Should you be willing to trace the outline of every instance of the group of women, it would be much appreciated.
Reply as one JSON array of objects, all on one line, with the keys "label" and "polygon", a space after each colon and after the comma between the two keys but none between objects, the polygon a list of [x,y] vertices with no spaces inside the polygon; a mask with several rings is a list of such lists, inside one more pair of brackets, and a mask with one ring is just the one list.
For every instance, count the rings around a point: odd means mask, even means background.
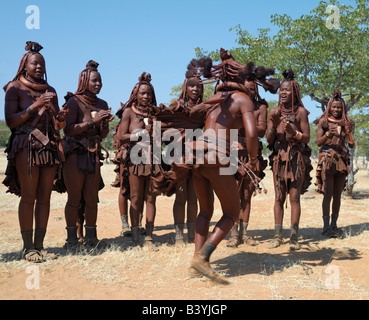
[{"label": "group of women", "polygon": [[[299,250],[298,233],[301,212],[300,195],[306,192],[311,182],[310,139],[308,112],[302,103],[299,86],[291,70],[285,70],[283,82],[266,78],[274,73],[274,69],[257,67],[250,63],[245,66],[237,62],[228,51],[220,49],[221,64],[213,65],[211,58],[192,60],[188,68],[180,97],[168,107],[158,106],[150,74],[142,73],[128,100],[117,112],[119,122],[115,129],[114,139],[117,179],[113,185],[119,188],[118,206],[122,220],[122,234],[131,236],[133,246],[141,245],[140,236],[145,235],[144,244],[157,251],[153,238],[156,209],[156,196],[175,194],[173,213],[176,245],[184,245],[184,228],[187,223],[187,241],[196,244],[189,271],[191,276],[205,276],[222,283],[228,283],[209,266],[210,256],[222,240],[230,233],[228,246],[233,247],[243,243],[255,245],[255,241],[247,235],[252,194],[258,191],[268,161],[263,159],[261,138],[266,137],[271,153],[269,160],[273,175],[275,190],[274,214],[275,236],[269,247],[274,248],[283,244],[282,229],[285,202],[288,195],[291,206],[291,226],[290,249]],[[37,43],[28,41],[16,77],[5,86],[5,119],[12,133],[7,147],[8,163],[4,183],[10,192],[20,196],[18,214],[23,244],[23,256],[27,261],[39,262],[56,257],[43,248],[50,210],[50,196],[53,189],[68,194],[65,212],[67,240],[64,246],[68,249],[83,245],[95,247],[99,244],[96,227],[99,197],[98,193],[104,185],[100,170],[103,158],[101,142],[109,132],[109,124],[114,118],[107,103],[97,97],[103,85],[97,63],[90,60],[79,76],[77,92],[66,94],[64,107],[59,108],[56,92],[47,82],[45,61],[39,50],[43,48]],[[350,161],[346,143],[352,148],[355,142],[353,135],[354,124],[348,117],[345,103],[337,89],[318,123],[316,142],[320,148],[317,176],[318,191],[323,193],[323,235],[333,237],[342,236],[342,230],[337,227],[341,196],[349,169]],[[131,154],[147,154],[150,159],[156,156],[152,149],[155,121],[162,122],[161,135],[175,128],[181,132],[180,142],[183,146],[182,160],[190,154],[196,159],[196,144],[201,141],[205,162],[165,164],[161,161],[137,162]],[[237,167],[236,174],[220,175],[220,169],[225,166],[219,157],[230,154],[230,131],[236,128],[239,133]],[[258,85],[274,93],[279,92],[279,105],[267,112],[268,104],[258,94]],[[224,213],[209,236],[209,228],[214,208],[214,193],[220,201]],[[215,95],[203,102],[203,81],[216,81]],[[185,129],[200,129],[202,134],[198,141],[189,143],[185,138]],[[146,221],[145,228],[141,227],[144,205]],[[216,152],[216,162],[211,162],[212,150]],[[333,197],[332,215],[329,208]],[[64,129],[64,138],[58,132]],[[225,136],[219,135],[222,130],[226,132]]]}]

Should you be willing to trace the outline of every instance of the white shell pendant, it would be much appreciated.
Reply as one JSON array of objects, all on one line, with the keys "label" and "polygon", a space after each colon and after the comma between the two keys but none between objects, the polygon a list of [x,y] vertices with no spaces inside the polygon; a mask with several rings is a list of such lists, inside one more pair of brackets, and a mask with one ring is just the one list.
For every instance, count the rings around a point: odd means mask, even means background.
[{"label": "white shell pendant", "polygon": [[97,113],[97,111],[91,111],[91,118],[94,119]]},{"label": "white shell pendant", "polygon": [[143,120],[146,126],[150,123],[147,121],[149,121],[148,118],[144,118]]},{"label": "white shell pendant", "polygon": [[343,127],[339,126],[337,128],[338,135],[341,135],[342,128]]}]

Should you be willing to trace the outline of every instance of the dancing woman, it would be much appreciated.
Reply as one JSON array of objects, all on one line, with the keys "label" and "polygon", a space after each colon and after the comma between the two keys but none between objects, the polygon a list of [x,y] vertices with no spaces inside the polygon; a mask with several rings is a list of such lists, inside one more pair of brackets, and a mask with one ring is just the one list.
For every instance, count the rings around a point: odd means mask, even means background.
[{"label": "dancing woman", "polygon": [[[345,144],[346,142],[351,149],[355,146],[355,140],[353,135],[354,127],[354,122],[348,117],[346,105],[339,90],[335,90],[333,96],[330,100],[325,111],[318,121],[317,138],[316,142],[319,147],[319,159],[316,174],[317,181],[316,182],[318,192],[324,194],[322,205],[323,217],[323,235],[329,237],[339,237],[343,235],[342,230],[336,226],[339,215],[341,202],[341,195],[346,183],[346,178],[350,171],[350,155]],[[330,205],[332,201],[332,213],[330,218]]]},{"label": "dancing woman", "polygon": [[270,159],[273,174],[275,193],[274,211],[275,229],[275,233],[274,240],[270,243],[270,248],[275,248],[279,246],[283,243],[282,234],[282,228],[284,213],[284,204],[288,194],[290,198],[291,210],[291,223],[290,250],[299,250],[301,246],[298,241],[298,230],[301,214],[300,195],[306,192],[311,182],[310,172],[312,168],[310,159],[311,151],[307,144],[310,139],[310,131],[308,117],[309,112],[305,108],[302,102],[298,83],[294,78],[295,76],[292,70],[286,70],[283,74],[284,78],[279,89],[279,102],[278,106],[272,109],[269,114],[267,137],[267,141],[272,152]]},{"label": "dancing woman", "polygon": [[[239,218],[240,208],[240,200],[236,178],[233,170],[225,172],[220,169],[224,166],[224,154],[229,154],[232,144],[231,137],[232,129],[237,130],[244,128],[249,161],[246,165],[249,170],[256,170],[258,146],[257,128],[254,113],[254,105],[244,84],[247,79],[251,80],[257,72],[253,65],[249,63],[246,67],[236,61],[228,50],[220,49],[221,64],[213,66],[211,60],[203,59],[192,61],[188,68],[198,68],[200,74],[209,79],[217,81],[217,93],[211,98],[204,102],[203,106],[198,106],[197,111],[205,111],[206,117],[204,132],[202,139],[205,150],[215,149],[216,164],[211,164],[212,152],[205,153],[204,164],[196,164],[192,171],[196,194],[199,200],[200,210],[196,223],[195,244],[195,250],[189,271],[192,276],[199,274],[204,275],[215,281],[225,284],[229,282],[215,272],[210,265],[210,256],[225,237]],[[221,218],[217,223],[212,233],[208,236],[210,223],[214,207],[212,194],[213,189],[221,204],[223,213]]]},{"label": "dancing woman", "polygon": [[[5,92],[5,116],[6,122],[12,133],[6,151],[8,155],[8,164],[6,172],[6,177],[3,183],[8,187],[8,191],[20,196],[18,215],[23,243],[23,258],[29,261],[40,262],[49,258],[55,258],[55,255],[46,251],[43,244],[48,223],[50,208],[50,198],[57,171],[63,160],[63,155],[61,151],[59,130],[65,126],[65,119],[68,113],[65,109],[59,110],[57,95],[55,89],[47,83],[46,69],[44,57],[39,53],[42,48],[37,42],[27,42],[26,51],[22,58],[15,78],[4,87]],[[35,220],[34,239],[33,236],[33,220]]]},{"label": "dancing woman", "polygon": [[[247,236],[247,231],[251,209],[251,200],[254,193],[259,191],[255,189],[255,184],[250,177],[245,176],[238,182],[241,202],[241,207],[239,221],[232,227],[230,239],[227,243],[227,247],[236,247],[240,244],[244,243],[253,246],[257,243],[249,236]],[[256,121],[257,131],[259,139],[264,137],[267,127],[267,111],[268,105],[266,101],[260,97],[257,83],[254,81],[246,81],[245,85],[249,92],[254,105],[254,114]],[[263,146],[261,141],[259,141],[259,149],[255,174],[262,180],[266,174],[263,172],[267,165],[267,160],[263,160],[262,152]],[[248,161],[248,156],[245,141],[245,134],[243,129],[241,129],[240,134],[239,141],[243,148],[239,152],[239,158],[241,162],[246,164]]]}]

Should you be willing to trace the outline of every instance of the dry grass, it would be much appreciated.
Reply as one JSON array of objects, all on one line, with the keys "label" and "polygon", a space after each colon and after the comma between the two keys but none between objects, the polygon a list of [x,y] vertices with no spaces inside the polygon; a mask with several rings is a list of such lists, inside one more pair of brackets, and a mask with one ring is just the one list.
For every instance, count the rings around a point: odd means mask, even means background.
[{"label": "dry grass", "polygon": [[[356,199],[343,199],[339,224],[345,228],[345,238],[341,240],[335,239],[324,239],[321,235],[321,196],[314,192],[314,185],[302,199],[302,214],[300,230],[302,250],[290,253],[288,242],[289,208],[286,209],[284,234],[286,243],[273,251],[267,248],[273,234],[273,188],[269,170],[264,182],[270,193],[253,198],[249,234],[258,241],[258,246],[250,247],[243,245],[235,249],[227,248],[224,241],[214,253],[211,262],[216,270],[232,282],[229,286],[218,285],[204,278],[193,279],[188,276],[187,271],[193,252],[193,244],[178,248],[171,243],[174,235],[172,212],[173,198],[158,197],[155,237],[159,251],[153,252],[146,248],[130,248],[130,239],[119,236],[120,224],[117,206],[117,190],[108,186],[114,179],[114,166],[105,164],[103,168],[103,175],[106,186],[100,193],[98,236],[108,244],[107,248],[100,250],[72,252],[64,250],[65,232],[64,208],[66,195],[53,194],[48,232],[45,243],[49,249],[59,255],[58,259],[39,264],[41,279],[41,290],[36,291],[25,290],[26,268],[31,265],[20,258],[21,241],[17,219],[18,198],[6,193],[4,188],[0,186],[0,200],[2,204],[2,214],[0,220],[0,299],[128,299],[230,300],[251,299],[275,300],[296,299],[369,299],[369,280],[366,271],[369,260],[368,252],[369,236],[367,210],[369,202],[368,172],[359,171]],[[340,290],[327,288],[328,266],[335,266],[339,269]],[[212,227],[221,215],[220,204],[216,201]],[[4,172],[4,156],[0,157],[0,172]]]}]

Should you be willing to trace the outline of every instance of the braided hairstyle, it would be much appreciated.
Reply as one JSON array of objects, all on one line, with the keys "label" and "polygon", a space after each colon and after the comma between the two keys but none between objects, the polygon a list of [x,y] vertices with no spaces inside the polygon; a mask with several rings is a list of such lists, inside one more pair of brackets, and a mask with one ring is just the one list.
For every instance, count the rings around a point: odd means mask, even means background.
[{"label": "braided hairstyle", "polygon": [[327,105],[327,107],[320,119],[323,118],[327,122],[329,116],[331,116],[331,110],[333,102],[337,101],[341,102],[342,106],[342,120],[346,123],[350,123],[352,122],[349,117],[348,115],[346,103],[342,97],[341,91],[339,89],[335,89],[332,96]]},{"label": "braided hairstyle", "polygon": [[78,83],[78,87],[76,93],[75,91],[75,95],[82,94],[88,90],[88,86],[90,78],[91,73],[94,72],[98,72],[98,68],[99,64],[96,62],[92,60],[91,60],[86,64],[86,68],[80,73]]},{"label": "braided hairstyle", "polygon": [[196,83],[199,83],[201,87],[202,92],[197,102],[197,104],[203,102],[204,87],[200,77],[198,76],[196,71],[194,69],[186,71],[186,78],[182,86],[182,90],[179,99],[184,101],[185,103],[189,100],[187,92],[187,87]]},{"label": "braided hairstyle", "polygon": [[245,81],[254,81],[259,85],[263,86],[265,90],[275,93],[277,92],[280,84],[278,79],[272,78],[267,80],[266,78],[274,74],[274,69],[261,66],[256,67],[253,62],[249,62],[245,66],[235,60],[230,51],[222,48],[221,47],[220,52],[221,63],[217,65],[213,65],[212,59],[208,57],[197,59],[193,59],[188,66],[186,76],[187,78],[189,74],[208,79],[203,82],[211,80],[218,83],[221,81],[224,82],[231,82],[243,85]]},{"label": "braided hairstyle", "polygon": [[[25,76],[26,72],[25,68],[29,57],[36,54],[43,56],[39,53],[43,48],[39,43],[30,41],[26,42],[25,50],[27,51],[22,57],[19,66],[18,70],[14,78],[3,87],[3,88],[5,92],[8,86],[11,82],[19,80],[21,76]],[[45,77],[44,81],[47,82],[47,78],[46,69],[45,67]]]},{"label": "braided hairstyle", "polygon": [[[295,75],[292,69],[287,69],[282,73],[284,78],[284,80],[282,80],[281,84],[285,82],[289,82],[291,83],[292,95],[292,112],[297,108],[300,106],[304,107],[303,102],[302,104],[301,96],[300,87],[298,83],[295,79]],[[278,106],[282,106],[281,98],[279,98]]]},{"label": "braided hairstyle", "polygon": [[117,111],[116,115],[121,119],[123,112],[124,109],[131,106],[135,103],[137,103],[137,96],[139,89],[141,85],[147,85],[151,88],[152,92],[152,100],[151,105],[155,107],[157,103],[156,99],[155,92],[153,85],[151,83],[152,78],[150,73],[143,72],[138,79],[139,82],[135,85],[132,91],[129,99],[125,104],[121,103],[121,108]]}]

